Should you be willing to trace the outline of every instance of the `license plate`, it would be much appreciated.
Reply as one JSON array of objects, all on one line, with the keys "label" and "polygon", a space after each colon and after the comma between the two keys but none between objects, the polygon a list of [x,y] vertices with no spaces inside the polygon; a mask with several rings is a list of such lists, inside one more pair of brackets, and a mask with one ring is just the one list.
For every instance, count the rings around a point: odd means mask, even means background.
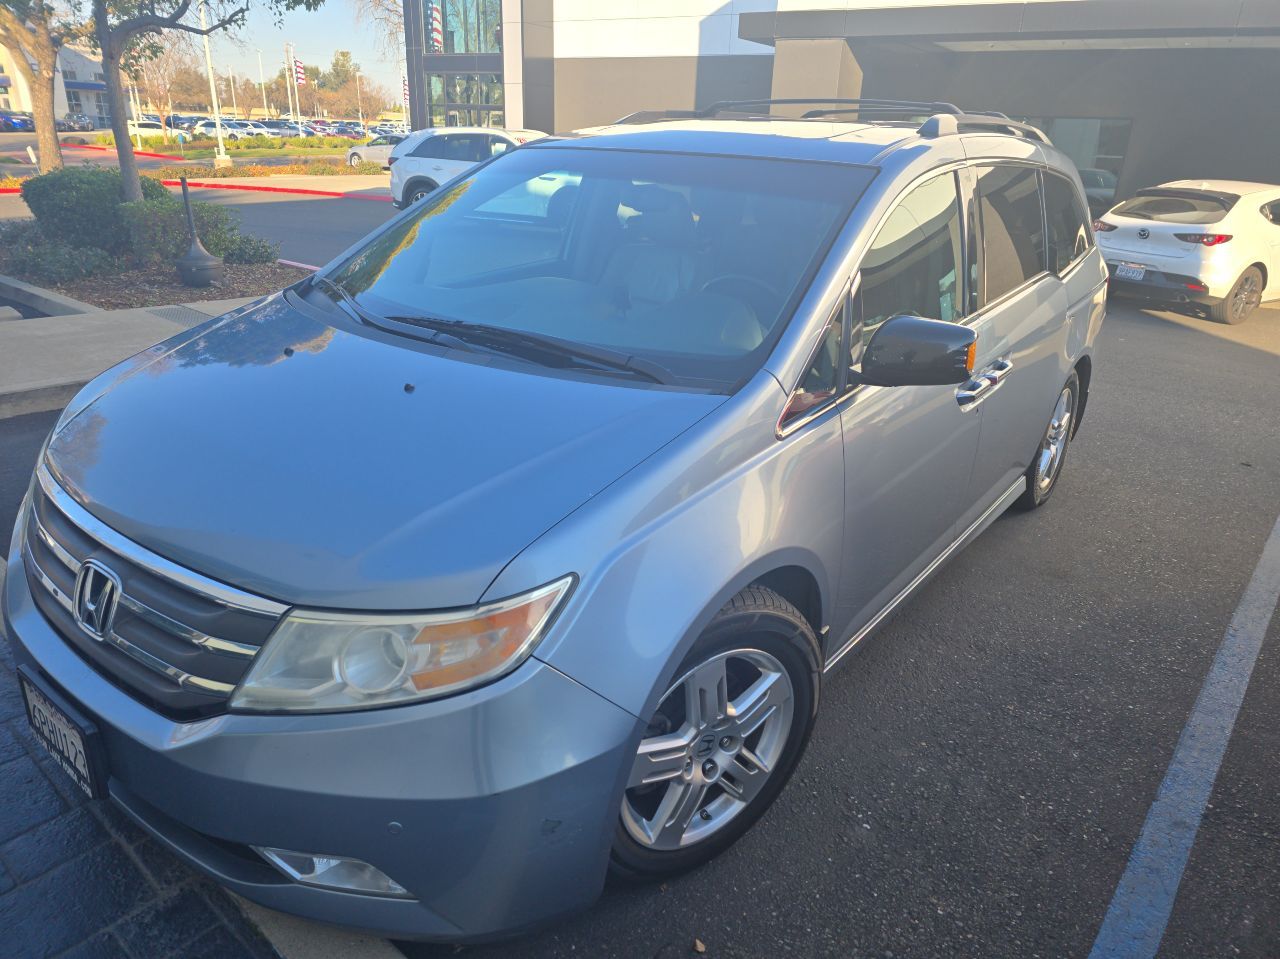
[{"label": "license plate", "polygon": [[103,784],[105,778],[101,744],[96,726],[80,715],[60,696],[37,679],[24,667],[19,667],[19,677],[29,723],[37,738],[68,776],[91,798],[101,798],[105,795]]},{"label": "license plate", "polygon": [[1145,277],[1146,268],[1142,266],[1125,264],[1117,264],[1116,269],[1116,278],[1134,281],[1142,281]]}]

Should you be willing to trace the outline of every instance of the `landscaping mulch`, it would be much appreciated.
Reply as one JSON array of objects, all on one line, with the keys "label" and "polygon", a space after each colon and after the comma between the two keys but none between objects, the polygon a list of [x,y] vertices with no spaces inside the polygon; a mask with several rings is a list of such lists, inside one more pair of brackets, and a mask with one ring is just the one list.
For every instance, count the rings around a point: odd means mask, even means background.
[{"label": "landscaping mulch", "polygon": [[51,287],[59,293],[105,309],[121,309],[265,295],[292,284],[310,273],[306,270],[273,263],[248,265],[226,265],[223,283],[205,288],[194,288],[183,285],[174,269],[132,270],[106,275],[95,276]]}]

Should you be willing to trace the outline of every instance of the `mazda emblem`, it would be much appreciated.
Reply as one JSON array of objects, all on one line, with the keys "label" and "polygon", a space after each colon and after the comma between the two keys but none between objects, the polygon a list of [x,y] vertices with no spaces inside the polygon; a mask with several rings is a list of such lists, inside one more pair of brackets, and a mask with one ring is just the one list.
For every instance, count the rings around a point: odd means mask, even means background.
[{"label": "mazda emblem", "polygon": [[94,560],[88,560],[81,565],[76,578],[73,603],[75,619],[83,630],[97,640],[103,640],[111,634],[113,622],[121,594],[120,580],[111,570]]},{"label": "mazda emblem", "polygon": [[1147,228],[1140,228],[1137,234],[1139,238],[1144,240],[1150,238],[1150,230]]}]

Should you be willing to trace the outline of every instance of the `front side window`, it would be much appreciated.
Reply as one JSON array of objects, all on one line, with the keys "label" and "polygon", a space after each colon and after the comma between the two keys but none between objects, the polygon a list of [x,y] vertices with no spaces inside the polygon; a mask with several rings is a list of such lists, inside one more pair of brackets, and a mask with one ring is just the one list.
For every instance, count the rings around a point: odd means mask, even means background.
[{"label": "front side window", "polygon": [[977,168],[977,191],[981,220],[984,272],[983,303],[989,303],[1019,287],[1046,270],[1046,245],[1038,175],[1034,168],[1015,165],[1000,165]]},{"label": "front side window", "polygon": [[863,260],[855,321],[861,319],[864,345],[883,322],[901,314],[955,322],[963,317],[961,281],[963,274],[961,215],[955,175],[948,172],[913,188],[889,215]]},{"label": "front side window", "polygon": [[1094,242],[1091,221],[1074,185],[1066,178],[1050,172],[1044,172],[1044,198],[1050,265],[1054,272],[1061,275],[1092,248]]},{"label": "front side window", "polygon": [[469,324],[556,338],[645,359],[666,369],[665,382],[726,390],[759,368],[841,225],[875,173],[868,168],[846,165],[576,148],[558,145],[514,150],[424,200],[415,211],[341,264],[332,275],[369,313],[384,317],[425,317]]}]

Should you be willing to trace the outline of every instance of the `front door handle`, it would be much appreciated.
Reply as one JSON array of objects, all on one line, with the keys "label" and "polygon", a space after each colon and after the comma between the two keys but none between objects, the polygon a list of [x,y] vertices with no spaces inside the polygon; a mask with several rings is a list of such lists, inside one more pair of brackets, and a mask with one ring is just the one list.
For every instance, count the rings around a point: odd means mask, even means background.
[{"label": "front door handle", "polygon": [[1008,358],[1001,358],[980,372],[975,374],[956,391],[957,403],[965,410],[976,408],[1000,387],[1013,369],[1013,364]]}]

